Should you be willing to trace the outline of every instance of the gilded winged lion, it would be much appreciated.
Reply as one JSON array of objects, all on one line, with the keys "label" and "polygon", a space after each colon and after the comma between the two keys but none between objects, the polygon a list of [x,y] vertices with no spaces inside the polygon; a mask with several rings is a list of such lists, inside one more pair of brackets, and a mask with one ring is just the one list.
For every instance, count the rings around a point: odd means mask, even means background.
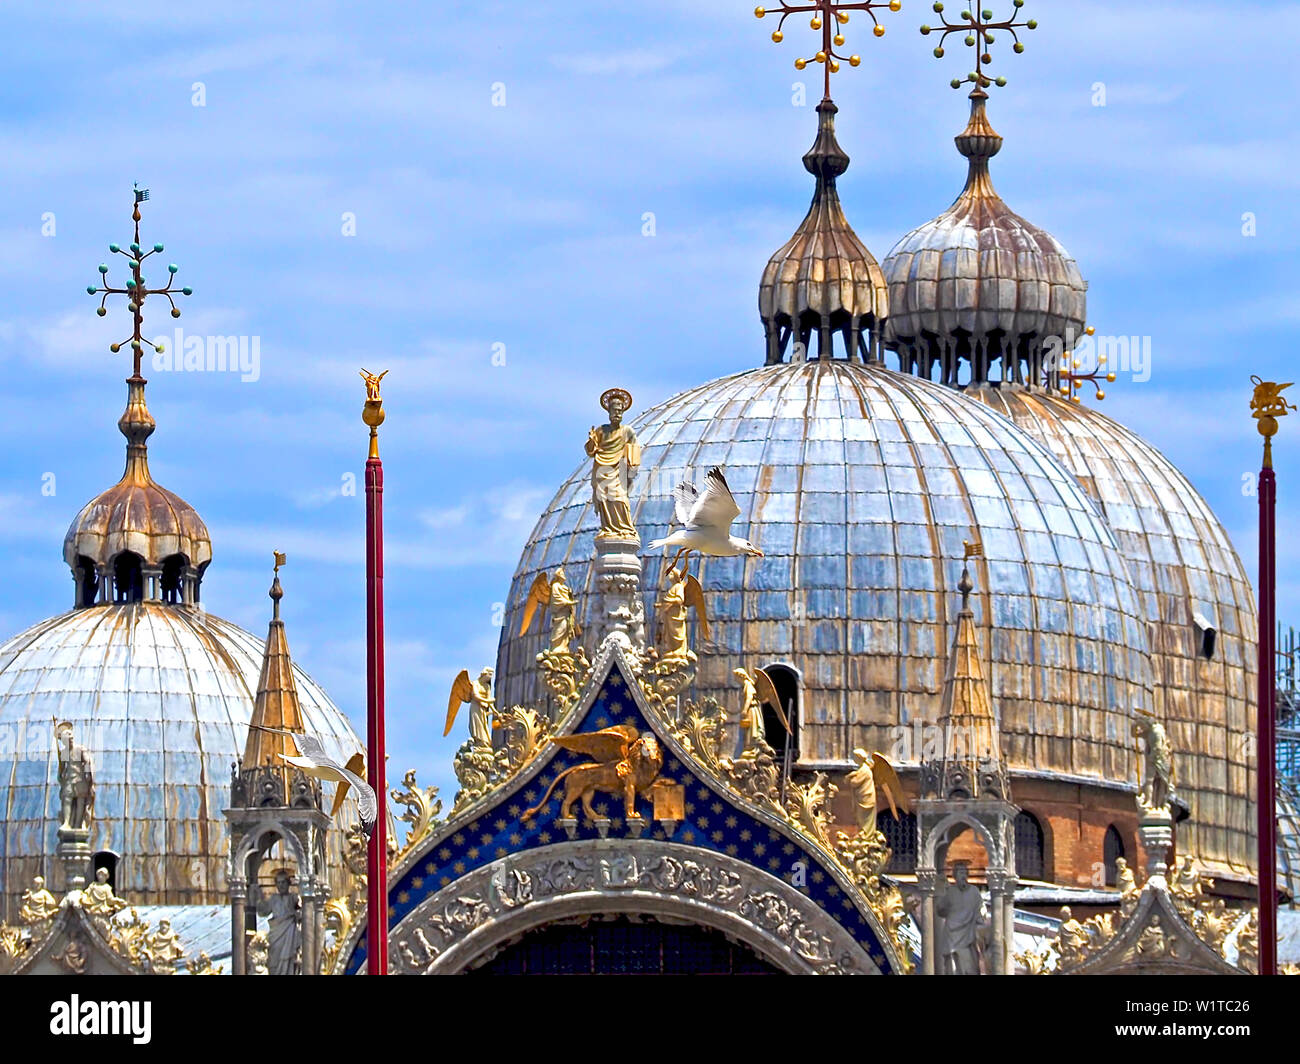
[{"label": "gilded winged lion", "polygon": [[532,819],[549,801],[556,787],[564,780],[565,788],[560,814],[561,819],[571,818],[574,803],[580,798],[587,816],[593,821],[600,818],[590,802],[597,791],[623,797],[626,817],[635,817],[637,795],[644,795],[655,781],[663,765],[663,755],[654,736],[650,734],[641,735],[636,728],[628,725],[617,725],[597,732],[555,737],[550,740],[566,749],[594,758],[593,762],[573,766],[560,773],[537,805],[523,814],[523,820]]}]

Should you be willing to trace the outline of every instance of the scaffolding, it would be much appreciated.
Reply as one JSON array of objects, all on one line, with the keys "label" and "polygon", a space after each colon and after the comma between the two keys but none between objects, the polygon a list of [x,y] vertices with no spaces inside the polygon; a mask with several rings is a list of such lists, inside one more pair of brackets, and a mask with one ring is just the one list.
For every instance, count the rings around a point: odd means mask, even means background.
[{"label": "scaffolding", "polygon": [[1296,908],[1300,887],[1300,639],[1295,628],[1278,625],[1276,645],[1277,721],[1276,741],[1278,842],[1277,847],[1279,881],[1289,896],[1291,906]]}]

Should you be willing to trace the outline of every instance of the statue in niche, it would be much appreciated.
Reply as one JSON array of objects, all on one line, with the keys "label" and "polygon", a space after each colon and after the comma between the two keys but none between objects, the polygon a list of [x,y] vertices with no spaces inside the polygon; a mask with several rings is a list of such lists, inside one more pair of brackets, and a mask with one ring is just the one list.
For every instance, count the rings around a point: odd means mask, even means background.
[{"label": "statue in niche", "polygon": [[935,898],[935,908],[943,932],[939,939],[946,974],[967,975],[980,975],[979,933],[983,926],[983,898],[978,888],[969,882],[969,868],[967,862],[957,862],[952,869],[953,879],[945,883],[944,890]]},{"label": "statue in niche", "polygon": [[256,907],[259,915],[271,917],[267,938],[267,968],[270,975],[285,975],[298,974],[299,968],[300,928],[300,906],[298,897],[290,892],[290,874],[282,868],[275,876],[276,892],[268,897],[258,897]]}]

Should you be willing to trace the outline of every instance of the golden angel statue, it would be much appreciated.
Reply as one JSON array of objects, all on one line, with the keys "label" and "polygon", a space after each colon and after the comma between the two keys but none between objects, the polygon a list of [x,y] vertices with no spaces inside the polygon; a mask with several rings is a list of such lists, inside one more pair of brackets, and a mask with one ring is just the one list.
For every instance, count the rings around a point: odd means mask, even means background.
[{"label": "golden angel statue", "polygon": [[467,670],[462,670],[454,680],[450,693],[444,735],[449,735],[455,723],[461,705],[470,704],[470,736],[472,745],[491,748],[492,744],[492,732],[496,710],[492,687],[494,673],[492,668],[486,667],[481,672],[477,681],[471,679]]},{"label": "golden angel statue", "polygon": [[710,634],[707,607],[702,587],[696,577],[688,573],[685,564],[680,569],[667,566],[660,595],[655,606],[658,621],[656,633],[656,649],[659,661],[671,663],[687,660],[689,653],[687,626],[687,609],[695,609],[701,640],[709,640]]},{"label": "golden angel statue", "polygon": [[638,538],[630,513],[629,490],[641,460],[641,448],[632,429],[622,424],[623,414],[632,406],[632,395],[622,388],[611,388],[601,395],[600,404],[607,411],[609,419],[607,424],[590,429],[585,448],[587,455],[594,459],[592,475],[593,501],[600,523],[597,538]]},{"label": "golden angel statue", "polygon": [[762,707],[765,703],[773,708],[782,726],[788,734],[790,729],[779,695],[769,675],[761,667],[750,670],[735,668],[732,673],[742,686],[743,698],[741,716],[739,722],[743,737],[742,754],[755,752],[767,745]]},{"label": "golden angel statue", "polygon": [[857,748],[852,753],[858,767],[846,776],[846,782],[854,789],[857,823],[860,830],[875,830],[879,794],[883,792],[893,818],[898,819],[900,807],[905,814],[910,811],[899,777],[885,757],[880,752],[868,753],[865,749]]},{"label": "golden angel statue", "polygon": [[375,402],[380,401],[381,397],[380,392],[380,386],[382,379],[386,376],[389,371],[385,370],[377,375],[371,373],[363,368],[360,373],[365,383],[368,402]]},{"label": "golden angel statue", "polygon": [[525,602],[520,630],[521,635],[527,635],[539,607],[547,607],[550,617],[550,627],[547,650],[554,655],[569,654],[571,642],[582,634],[576,618],[576,599],[569,585],[563,568],[559,566],[549,579],[544,572],[538,573],[531,586]]}]

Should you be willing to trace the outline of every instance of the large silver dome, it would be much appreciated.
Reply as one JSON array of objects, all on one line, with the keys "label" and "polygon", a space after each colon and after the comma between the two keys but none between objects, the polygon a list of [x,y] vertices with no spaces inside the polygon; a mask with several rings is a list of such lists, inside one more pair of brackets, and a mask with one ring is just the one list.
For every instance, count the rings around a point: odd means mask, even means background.
[{"label": "large silver dome", "polygon": [[[675,482],[722,465],[743,511],[734,529],[764,549],[764,559],[704,559],[701,574],[714,620],[713,645],[701,649],[697,695],[730,691],[732,667],[788,662],[803,674],[799,757],[803,764],[849,765],[853,747],[893,748],[899,725],[935,722],[965,540],[981,539],[987,556],[976,568],[976,610],[1008,759],[1017,771],[1116,783],[1135,780],[1130,723],[1133,707],[1151,705],[1152,674],[1144,616],[1112,532],[1079,485],[1051,454],[1006,418],[949,389],[888,370],[878,363],[829,360],[771,366],[715,381],[672,398],[633,422],[645,452],[632,495],[643,543],[668,531]],[[498,660],[498,704],[541,701],[533,667],[541,635],[518,636],[523,601],[536,572],[562,564],[589,614],[594,602],[592,513],[588,463],[575,470],[541,516],[515,573]],[[645,587],[657,585],[662,557],[646,557]]]},{"label": "large silver dome", "polygon": [[[224,901],[229,836],[223,810],[228,802],[231,766],[243,751],[258,685],[265,640],[197,609],[144,602],[81,608],[38,624],[0,645],[0,831],[0,888],[9,907],[37,873],[58,887],[62,879],[54,858],[59,807],[58,767],[53,725],[68,720],[93,759],[96,791],[90,843],[94,849],[115,850],[123,856],[117,875],[118,894],[141,904],[218,904]],[[344,715],[303,671],[294,669],[305,725],[343,763],[361,746]],[[341,839],[331,830],[331,867],[341,870]]]},{"label": "large silver dome", "polygon": [[1190,805],[1191,817],[1180,829],[1179,848],[1196,856],[1216,876],[1246,879],[1253,874],[1257,845],[1253,793],[1253,705],[1255,701],[1257,618],[1250,580],[1220,521],[1191,484],[1154,446],[1094,408],[1057,397],[1044,390],[1006,385],[968,389],[966,393],[1013,419],[1017,425],[1049,447],[1101,508],[1128,565],[1150,636],[1156,688],[1153,708],[1166,723],[1174,746],[1178,791]]}]

